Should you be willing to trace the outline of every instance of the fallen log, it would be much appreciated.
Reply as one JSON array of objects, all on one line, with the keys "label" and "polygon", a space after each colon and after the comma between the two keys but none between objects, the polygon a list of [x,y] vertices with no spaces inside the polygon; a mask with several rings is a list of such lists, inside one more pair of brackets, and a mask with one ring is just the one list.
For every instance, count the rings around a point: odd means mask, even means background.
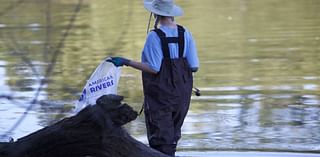
[{"label": "fallen log", "polygon": [[10,143],[0,143],[0,156],[3,157],[167,157],[167,156],[147,146],[131,137],[121,126],[137,118],[137,112],[132,109],[129,105],[120,103],[124,97],[115,95],[107,95],[99,98],[96,105],[86,107],[76,115],[62,120],[56,123]]}]

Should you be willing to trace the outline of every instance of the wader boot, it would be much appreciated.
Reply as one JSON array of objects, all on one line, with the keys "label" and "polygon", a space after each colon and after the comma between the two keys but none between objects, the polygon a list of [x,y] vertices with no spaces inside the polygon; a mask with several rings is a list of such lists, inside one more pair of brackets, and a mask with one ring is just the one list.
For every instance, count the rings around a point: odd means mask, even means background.
[{"label": "wader boot", "polygon": [[[189,108],[191,93],[192,93],[193,79],[191,69],[187,61],[183,56],[184,48],[184,34],[185,30],[182,26],[178,26],[178,37],[166,37],[166,34],[162,30],[158,29],[153,30],[160,36],[163,55],[163,58],[160,71],[156,74],[152,74],[143,72],[144,103],[147,132],[150,147],[151,147],[170,156],[174,156],[177,143],[181,136],[181,128]],[[179,48],[179,58],[175,59],[171,59],[168,44],[171,43],[177,43]]]}]

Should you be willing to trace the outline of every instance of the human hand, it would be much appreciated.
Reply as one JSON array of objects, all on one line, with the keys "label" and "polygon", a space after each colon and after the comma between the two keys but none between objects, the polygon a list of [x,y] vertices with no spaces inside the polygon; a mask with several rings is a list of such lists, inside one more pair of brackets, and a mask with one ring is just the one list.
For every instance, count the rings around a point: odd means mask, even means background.
[{"label": "human hand", "polygon": [[121,57],[111,57],[111,58],[106,60],[107,62],[111,62],[112,63],[117,67],[125,65],[128,66],[128,65],[130,61],[131,60]]}]

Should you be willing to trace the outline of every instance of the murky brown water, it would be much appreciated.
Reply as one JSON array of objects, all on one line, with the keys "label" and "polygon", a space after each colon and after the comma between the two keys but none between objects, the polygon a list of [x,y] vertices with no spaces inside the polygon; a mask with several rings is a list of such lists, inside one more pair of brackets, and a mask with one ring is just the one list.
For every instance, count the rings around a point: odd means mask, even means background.
[{"label": "murky brown water", "polygon": [[[186,15],[176,20],[191,30],[197,43],[201,65],[200,71],[195,75],[195,85],[202,90],[202,97],[193,97],[190,111],[183,127],[183,137],[178,148],[185,150],[255,150],[320,151],[320,18],[320,0],[223,0],[204,0],[190,1],[176,0],[185,10]],[[0,134],[4,134],[18,121],[32,101],[37,100],[30,112],[17,128],[9,132],[8,136],[21,137],[68,115],[78,98],[87,78],[103,58],[110,55],[123,56],[138,60],[145,40],[148,12],[143,9],[142,1],[120,0],[85,0],[78,14],[74,13],[78,0],[0,0],[0,130]],[[118,93],[124,95],[127,102],[139,111],[143,98],[140,72],[124,67]],[[144,118],[139,118],[125,127],[139,140],[146,142]],[[71,19],[75,14],[76,20],[67,34]]]}]

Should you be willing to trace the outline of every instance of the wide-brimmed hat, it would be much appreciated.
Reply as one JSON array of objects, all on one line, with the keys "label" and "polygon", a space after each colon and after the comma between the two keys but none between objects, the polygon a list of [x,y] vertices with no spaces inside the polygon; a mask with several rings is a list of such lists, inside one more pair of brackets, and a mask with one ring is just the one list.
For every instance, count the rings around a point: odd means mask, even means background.
[{"label": "wide-brimmed hat", "polygon": [[149,11],[155,14],[163,16],[181,16],[183,15],[183,11],[182,8],[176,5],[173,0],[144,0],[144,7]]}]

